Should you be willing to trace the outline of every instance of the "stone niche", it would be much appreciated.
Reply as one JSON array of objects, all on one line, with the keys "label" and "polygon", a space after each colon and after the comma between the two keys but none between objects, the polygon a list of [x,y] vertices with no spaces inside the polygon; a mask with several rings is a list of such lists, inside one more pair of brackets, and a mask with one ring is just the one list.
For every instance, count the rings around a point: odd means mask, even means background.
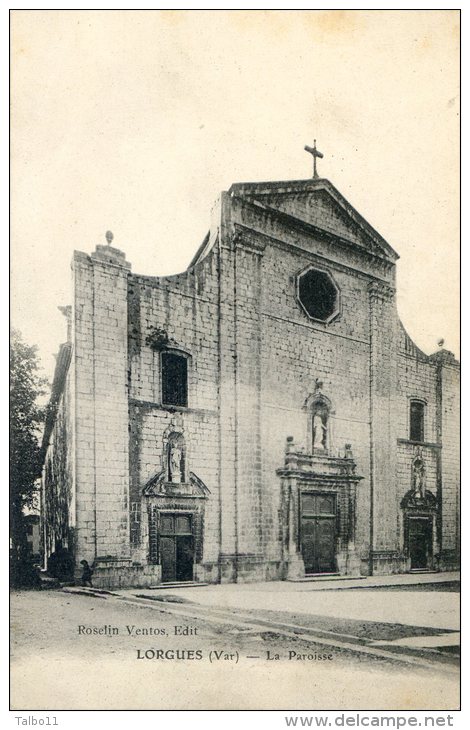
[{"label": "stone niche", "polygon": [[294,444],[293,439],[289,437],[286,445],[284,466],[276,471],[281,480],[281,510],[282,554],[284,579],[297,580],[313,575],[332,574],[356,576],[360,574],[360,561],[355,544],[356,522],[356,489],[363,477],[356,475],[356,465],[349,445],[345,445],[344,456],[330,456],[326,450],[322,453],[316,448],[309,454]]}]

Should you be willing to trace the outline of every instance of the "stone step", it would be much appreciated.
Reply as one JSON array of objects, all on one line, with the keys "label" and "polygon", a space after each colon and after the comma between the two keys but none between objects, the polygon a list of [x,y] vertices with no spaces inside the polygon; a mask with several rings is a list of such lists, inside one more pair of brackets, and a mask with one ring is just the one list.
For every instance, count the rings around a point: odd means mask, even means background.
[{"label": "stone step", "polygon": [[300,583],[311,582],[325,581],[346,580],[359,580],[367,577],[365,576],[348,576],[342,575],[338,573],[322,573],[320,574],[312,574],[304,577],[293,579],[288,579],[287,583],[288,582]]},{"label": "stone step", "polygon": [[441,571],[429,569],[410,569],[409,573],[414,574],[431,574],[438,573]]},{"label": "stone step", "polygon": [[184,581],[181,582],[167,582],[151,586],[145,587],[145,590],[157,590],[172,589],[181,588],[202,587],[210,584],[204,582]]}]

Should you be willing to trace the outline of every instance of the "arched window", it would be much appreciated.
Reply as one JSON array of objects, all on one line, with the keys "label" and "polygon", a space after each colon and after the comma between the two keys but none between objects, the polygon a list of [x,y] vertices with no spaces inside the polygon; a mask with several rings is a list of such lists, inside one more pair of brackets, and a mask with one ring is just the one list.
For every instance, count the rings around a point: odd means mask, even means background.
[{"label": "arched window", "polygon": [[188,403],[188,370],[187,357],[181,354],[168,351],[161,352],[161,386],[162,404],[170,406],[180,406],[187,407]]},{"label": "arched window", "polygon": [[410,428],[409,435],[410,440],[420,442],[424,441],[424,415],[425,403],[419,400],[410,400],[410,413],[409,424]]}]

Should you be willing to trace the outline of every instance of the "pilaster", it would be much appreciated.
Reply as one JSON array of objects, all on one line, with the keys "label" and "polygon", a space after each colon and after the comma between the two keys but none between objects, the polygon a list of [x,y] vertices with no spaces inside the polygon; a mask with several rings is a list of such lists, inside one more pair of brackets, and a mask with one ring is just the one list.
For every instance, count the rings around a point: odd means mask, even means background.
[{"label": "pilaster", "polygon": [[396,429],[395,396],[397,380],[396,352],[397,348],[395,294],[394,288],[385,282],[373,281],[369,284],[370,350],[370,539],[370,571],[373,572],[373,553],[398,549],[398,508],[395,479],[396,471]]}]

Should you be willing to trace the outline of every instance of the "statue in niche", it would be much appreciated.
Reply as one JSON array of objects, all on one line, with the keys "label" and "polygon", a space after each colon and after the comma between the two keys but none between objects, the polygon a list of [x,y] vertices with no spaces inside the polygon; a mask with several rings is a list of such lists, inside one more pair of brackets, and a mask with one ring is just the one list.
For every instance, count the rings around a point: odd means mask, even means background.
[{"label": "statue in niche", "polygon": [[412,475],[414,493],[415,497],[421,498],[425,498],[425,480],[426,482],[425,466],[423,460],[419,458],[416,458],[413,464],[413,477]]},{"label": "statue in niche", "polygon": [[327,414],[324,409],[320,407],[314,411],[313,420],[313,449],[326,449],[327,445]]},{"label": "statue in niche", "polygon": [[169,457],[169,480],[173,483],[177,484],[181,483],[182,479],[182,459],[183,453],[181,448],[178,442],[174,441],[170,446]]}]

